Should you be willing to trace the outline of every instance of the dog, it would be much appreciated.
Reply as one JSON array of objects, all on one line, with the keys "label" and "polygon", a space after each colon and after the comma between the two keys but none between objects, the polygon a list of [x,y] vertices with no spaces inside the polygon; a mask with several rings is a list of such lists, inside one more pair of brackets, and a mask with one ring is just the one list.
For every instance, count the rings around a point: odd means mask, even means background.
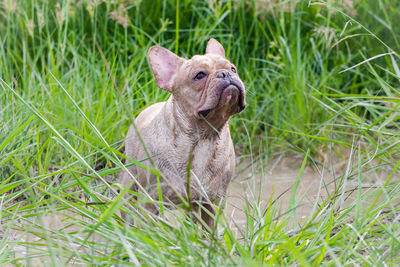
[{"label": "dog", "polygon": [[[139,114],[128,132],[125,145],[125,155],[129,158],[139,161],[144,160],[143,164],[148,168],[141,168],[136,165],[128,167],[130,173],[122,171],[121,178],[121,184],[125,187],[130,186],[132,191],[146,190],[147,194],[154,200],[159,200],[159,190],[161,189],[163,201],[176,204],[187,201],[193,209],[200,212],[200,217],[210,228],[214,228],[214,219],[216,212],[212,203],[219,204],[224,198],[231,179],[235,171],[235,154],[228,124],[229,118],[233,115],[242,111],[246,107],[245,94],[245,87],[239,76],[236,68],[225,56],[225,51],[222,45],[215,39],[210,39],[207,44],[205,55],[196,55],[189,59],[185,59],[162,47],[154,46],[148,50],[148,59],[158,87],[171,93],[167,101],[154,104],[148,107]],[[146,209],[153,213],[158,214],[158,206],[153,202],[145,204]],[[162,176],[158,177],[147,169],[157,169]]]}]

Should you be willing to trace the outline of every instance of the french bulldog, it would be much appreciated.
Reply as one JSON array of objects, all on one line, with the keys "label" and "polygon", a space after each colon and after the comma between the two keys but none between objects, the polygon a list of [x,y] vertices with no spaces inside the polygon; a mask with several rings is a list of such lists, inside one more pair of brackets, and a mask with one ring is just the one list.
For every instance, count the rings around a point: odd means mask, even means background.
[{"label": "french bulldog", "polygon": [[[135,165],[128,167],[129,173],[122,171],[120,178],[122,186],[131,186],[131,190],[136,191],[143,188],[153,200],[159,201],[159,190],[161,189],[163,201],[176,204],[187,201],[194,210],[198,211],[201,218],[209,227],[214,228],[215,210],[213,204],[219,204],[226,194],[227,188],[235,170],[235,154],[228,124],[229,118],[233,115],[242,111],[246,107],[245,96],[245,87],[239,76],[236,68],[225,56],[225,51],[222,45],[215,39],[210,39],[207,44],[205,55],[196,55],[189,59],[181,58],[163,47],[153,46],[148,51],[148,59],[158,87],[171,93],[167,101],[154,104],[148,107],[139,114],[128,132],[125,145],[125,155],[129,158],[142,162],[149,169],[157,169],[161,175],[158,179],[155,174]],[[158,213],[158,206],[153,202],[145,204],[146,209],[154,213]]]}]

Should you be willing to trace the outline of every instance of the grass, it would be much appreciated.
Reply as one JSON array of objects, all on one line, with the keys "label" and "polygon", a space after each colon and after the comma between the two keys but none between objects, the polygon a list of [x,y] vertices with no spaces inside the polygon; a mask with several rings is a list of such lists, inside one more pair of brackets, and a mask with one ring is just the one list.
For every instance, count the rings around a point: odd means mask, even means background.
[{"label": "grass", "polygon": [[[0,264],[24,265],[47,262],[55,266],[74,264],[95,265],[128,265],[132,263],[151,265],[354,265],[398,265],[400,261],[399,185],[399,80],[400,76],[397,4],[387,0],[378,1],[358,0],[351,6],[342,6],[352,1],[329,1],[325,2],[303,1],[272,5],[278,2],[248,1],[117,1],[104,3],[100,1],[10,1],[4,0],[0,14],[0,49]],[[158,44],[187,57],[204,52],[206,40],[213,37],[221,41],[246,85],[248,106],[245,111],[231,120],[231,130],[238,156],[267,164],[285,152],[303,155],[304,160],[297,179],[289,190],[291,206],[286,212],[278,208],[281,196],[271,195],[269,203],[262,203],[258,197],[245,199],[242,209],[247,213],[242,232],[236,233],[228,215],[220,212],[218,233],[206,233],[189,218],[171,210],[172,221],[162,216],[156,220],[148,214],[127,210],[118,183],[115,179],[117,171],[122,168],[120,148],[131,121],[144,107],[167,98],[168,94],[157,88],[145,57],[148,47]],[[324,163],[327,169],[338,161],[345,162],[345,168],[328,181],[322,174],[318,192],[326,192],[327,196],[315,201],[313,209],[304,221],[295,214],[301,204],[297,189],[306,165],[321,170]],[[121,222],[120,211],[128,212],[140,227],[128,227]],[[58,225],[47,225],[51,216],[63,221]],[[257,176],[258,165],[251,166],[253,178]]]}]

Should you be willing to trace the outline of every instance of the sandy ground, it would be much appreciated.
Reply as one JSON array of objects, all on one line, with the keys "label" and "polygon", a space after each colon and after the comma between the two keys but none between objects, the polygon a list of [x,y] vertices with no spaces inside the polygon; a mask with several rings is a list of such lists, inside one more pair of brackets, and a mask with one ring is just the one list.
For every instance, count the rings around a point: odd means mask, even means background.
[{"label": "sandy ground", "polygon": [[[356,191],[358,184],[358,180],[351,171],[346,174],[347,167],[345,163],[333,165],[323,168],[322,167],[306,165],[300,176],[300,172],[303,158],[294,156],[275,159],[268,167],[264,168],[258,164],[252,164],[247,160],[239,165],[238,171],[241,173],[234,178],[228,190],[226,210],[226,215],[233,229],[237,228],[237,235],[246,223],[246,215],[244,208],[247,199],[252,203],[258,203],[257,209],[262,213],[266,208],[272,197],[273,204],[277,209],[277,216],[289,212],[295,220],[288,224],[299,223],[308,219],[317,209],[319,204],[322,204],[335,189],[339,192],[339,199],[337,208],[342,209],[353,203],[356,198]],[[368,193],[372,186],[376,186],[383,183],[388,176],[389,171],[381,171],[377,172],[371,172],[364,176],[361,186],[361,190],[364,195]],[[334,177],[344,176],[348,178],[345,181],[344,186],[337,190],[339,186],[339,179]],[[294,199],[292,199],[292,193],[295,189]],[[371,201],[375,195],[371,195],[370,197]],[[296,204],[290,205],[291,201]],[[366,202],[370,199],[366,197]]]}]

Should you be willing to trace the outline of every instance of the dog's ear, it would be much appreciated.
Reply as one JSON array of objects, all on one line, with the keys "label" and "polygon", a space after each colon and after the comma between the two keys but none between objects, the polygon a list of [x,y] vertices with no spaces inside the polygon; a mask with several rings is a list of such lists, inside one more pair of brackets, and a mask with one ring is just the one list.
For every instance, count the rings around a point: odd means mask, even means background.
[{"label": "dog's ear", "polygon": [[160,88],[170,92],[172,91],[172,86],[173,80],[178,71],[180,67],[183,63],[185,59],[179,57],[170,51],[162,47],[156,46],[152,46],[148,51],[148,57],[151,69],[155,77],[157,84]]},{"label": "dog's ear", "polygon": [[216,39],[212,38],[208,41],[206,49],[206,54],[215,54],[219,55],[224,58],[225,58],[225,51],[223,47]]}]

